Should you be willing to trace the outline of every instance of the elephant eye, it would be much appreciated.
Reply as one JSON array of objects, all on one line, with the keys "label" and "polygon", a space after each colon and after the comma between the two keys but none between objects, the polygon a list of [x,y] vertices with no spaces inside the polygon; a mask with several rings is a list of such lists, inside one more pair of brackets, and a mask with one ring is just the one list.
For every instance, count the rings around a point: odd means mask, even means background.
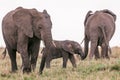
[{"label": "elephant eye", "polygon": [[46,15],[45,18],[48,18]]},{"label": "elephant eye", "polygon": [[39,24],[38,29],[42,29],[42,28]]},{"label": "elephant eye", "polygon": [[42,17],[38,18],[40,19],[44,18]]},{"label": "elephant eye", "polygon": [[46,14],[45,18],[49,18],[48,14],[47,16]]}]

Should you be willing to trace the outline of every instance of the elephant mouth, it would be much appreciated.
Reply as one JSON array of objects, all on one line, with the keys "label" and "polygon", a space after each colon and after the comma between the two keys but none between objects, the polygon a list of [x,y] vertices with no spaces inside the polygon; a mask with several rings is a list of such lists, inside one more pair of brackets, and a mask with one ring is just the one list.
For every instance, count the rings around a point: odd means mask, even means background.
[{"label": "elephant mouth", "polygon": [[81,59],[82,60],[83,60],[85,55],[84,54],[82,51],[77,50],[76,53],[78,53],[80,55]]},{"label": "elephant mouth", "polygon": [[52,41],[52,43],[54,46],[55,48],[56,46],[56,45],[54,41]]}]

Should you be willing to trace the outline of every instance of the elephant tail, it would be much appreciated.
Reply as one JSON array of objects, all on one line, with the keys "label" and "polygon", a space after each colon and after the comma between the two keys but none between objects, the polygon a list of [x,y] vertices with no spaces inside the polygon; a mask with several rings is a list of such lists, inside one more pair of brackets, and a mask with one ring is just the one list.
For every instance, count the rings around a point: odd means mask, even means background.
[{"label": "elephant tail", "polygon": [[83,59],[85,59],[87,57],[89,48],[88,49],[89,44],[89,40],[85,34],[84,43],[84,55]]},{"label": "elephant tail", "polygon": [[109,47],[108,48],[110,55],[112,52],[108,42],[106,37],[105,30],[103,26],[99,27],[101,30],[103,34],[105,40],[105,44]]},{"label": "elephant tail", "polygon": [[85,38],[86,37],[84,37],[80,44],[81,46],[83,42],[84,42]]},{"label": "elephant tail", "polygon": [[2,59],[5,59],[7,53],[6,49],[6,47],[2,53]]}]

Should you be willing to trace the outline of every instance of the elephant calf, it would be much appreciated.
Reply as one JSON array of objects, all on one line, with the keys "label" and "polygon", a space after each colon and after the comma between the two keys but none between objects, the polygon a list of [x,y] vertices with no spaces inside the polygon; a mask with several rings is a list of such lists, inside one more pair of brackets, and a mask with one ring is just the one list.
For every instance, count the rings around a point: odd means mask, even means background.
[{"label": "elephant calf", "polygon": [[66,68],[66,65],[69,58],[72,64],[74,68],[75,66],[76,68],[76,64],[74,54],[79,54],[81,57],[81,59],[84,59],[84,54],[80,45],[78,45],[80,44],[74,41],[67,40],[63,41],[58,41],[54,40],[55,46],[54,48],[56,49],[51,49],[47,55],[46,52],[46,48],[43,48],[42,53],[44,54],[42,56],[41,67],[45,67],[44,66],[46,62],[46,68],[50,68],[50,63],[52,60],[53,59],[59,58],[63,57],[63,68]]}]

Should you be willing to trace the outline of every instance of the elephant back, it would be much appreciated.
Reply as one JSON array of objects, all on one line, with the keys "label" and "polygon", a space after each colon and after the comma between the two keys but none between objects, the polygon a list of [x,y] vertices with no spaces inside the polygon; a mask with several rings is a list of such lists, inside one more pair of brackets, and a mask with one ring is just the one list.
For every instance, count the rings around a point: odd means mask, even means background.
[{"label": "elephant back", "polygon": [[23,8],[21,7],[20,7],[16,8],[16,9],[9,12],[4,16],[3,21],[8,21],[6,20],[12,19],[13,14],[14,14],[21,9]]}]

